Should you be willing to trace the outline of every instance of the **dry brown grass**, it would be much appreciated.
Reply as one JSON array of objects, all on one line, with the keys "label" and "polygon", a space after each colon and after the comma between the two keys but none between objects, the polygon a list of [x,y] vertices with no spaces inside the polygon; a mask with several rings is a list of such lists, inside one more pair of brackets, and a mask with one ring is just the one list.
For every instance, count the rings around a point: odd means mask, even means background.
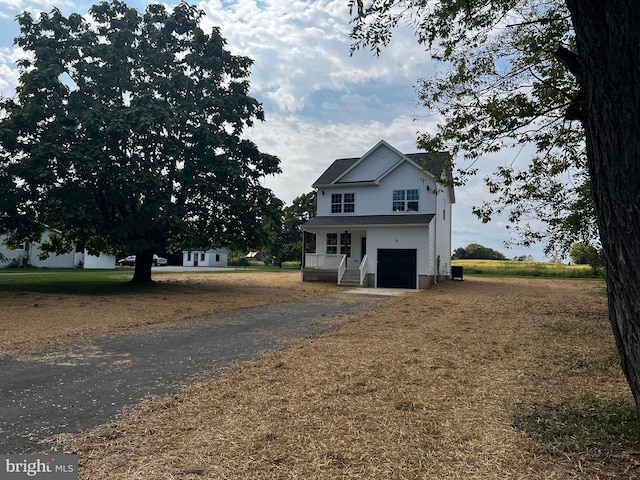
[{"label": "dry brown grass", "polygon": [[25,292],[0,292],[0,303],[2,310],[0,317],[0,354],[22,352],[50,344],[70,343],[97,336],[109,335],[180,322],[205,315],[270,304],[300,301],[338,291],[338,286],[325,283],[301,283],[299,272],[248,272],[244,273],[205,273],[189,274],[181,273],[156,275],[154,285],[144,293],[96,296],[82,296]]},{"label": "dry brown grass", "polygon": [[483,278],[470,278],[462,282],[445,282],[430,290],[412,293],[390,300],[385,308],[348,317],[338,330],[245,365],[234,374],[188,387],[182,395],[147,402],[120,420],[79,435],[60,437],[60,447],[79,454],[81,479],[416,479],[482,479],[639,478],[638,450],[601,444],[600,449],[568,449],[558,452],[512,426],[518,411],[540,404],[577,405],[587,396],[604,402],[630,399],[627,387],[615,363],[615,351],[606,317],[606,302],[600,282]]}]

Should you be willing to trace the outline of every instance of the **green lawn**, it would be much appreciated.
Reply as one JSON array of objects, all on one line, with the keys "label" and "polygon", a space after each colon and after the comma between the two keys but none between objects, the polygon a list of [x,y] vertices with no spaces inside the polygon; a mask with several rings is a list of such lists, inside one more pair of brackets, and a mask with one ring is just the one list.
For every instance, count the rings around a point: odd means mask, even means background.
[{"label": "green lawn", "polygon": [[[123,267],[109,270],[59,269],[24,268],[16,269],[8,268],[0,269],[0,291],[24,291],[84,295],[112,295],[148,292],[153,287],[130,284],[134,268]],[[479,260],[453,260],[452,265],[464,267],[464,275],[481,275],[535,277],[580,278],[603,278],[593,273],[590,266],[553,263]],[[243,272],[247,270],[271,272],[291,271],[300,268],[298,263],[291,262],[284,264],[282,268],[267,266],[259,262],[252,262],[248,267],[231,267],[227,270],[218,271],[223,273]],[[195,270],[188,273],[212,274],[217,272],[205,270],[199,272]],[[165,274],[162,270],[153,272],[153,277],[157,278]]]},{"label": "green lawn", "polygon": [[4,268],[0,272],[0,291],[22,291],[85,295],[97,295],[127,293],[137,290],[130,282],[133,273],[133,269],[99,270],[67,269],[41,269],[37,268],[19,269]]},{"label": "green lawn", "polygon": [[[151,285],[137,285],[130,282],[133,276],[134,267],[119,267],[114,270],[55,269],[43,268],[0,268],[0,290],[9,292],[18,291],[83,295],[110,295],[144,293],[155,287]],[[296,266],[286,265],[282,268],[266,266],[260,262],[246,267],[230,267],[226,270],[213,271],[204,269],[200,271],[194,270],[187,272],[191,274],[204,274],[229,273],[250,271],[281,272],[299,268],[299,264]],[[156,279],[167,273],[178,274],[181,272],[163,272],[161,268],[153,271],[152,278]]]}]

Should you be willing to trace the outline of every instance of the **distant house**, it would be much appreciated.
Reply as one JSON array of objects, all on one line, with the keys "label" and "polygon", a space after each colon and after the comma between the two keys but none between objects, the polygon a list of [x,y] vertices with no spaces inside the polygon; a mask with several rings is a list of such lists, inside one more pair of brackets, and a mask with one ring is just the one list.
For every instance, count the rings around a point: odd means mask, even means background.
[{"label": "distant house", "polygon": [[245,255],[245,258],[251,261],[260,261],[264,258],[263,257],[262,253],[258,251],[251,251]]},{"label": "distant house", "polygon": [[183,266],[198,267],[212,266],[219,267],[224,267],[228,266],[228,251],[224,248],[218,248],[214,249],[210,249],[206,251],[194,250],[187,250],[183,251]]},{"label": "distant house", "polygon": [[317,192],[317,215],[301,226],[304,231],[315,235],[315,252],[303,254],[302,277],[304,281],[334,281],[339,284],[375,287],[408,288],[425,288],[442,278],[449,277],[451,262],[451,212],[455,199],[453,187],[438,183],[437,174],[449,175],[449,154],[440,152],[403,154],[385,141],[381,141],[362,157],[336,159],[312,185]]},{"label": "distant house", "polygon": [[7,261],[5,262],[0,262],[0,268],[9,266],[12,262],[16,262],[20,264],[26,263],[35,267],[46,268],[74,268],[97,269],[114,269],[116,258],[114,255],[109,255],[102,253],[98,255],[90,255],[86,249],[77,249],[61,254],[50,254],[47,259],[41,260],[39,257],[42,252],[41,245],[49,239],[49,230],[45,230],[39,242],[25,242],[18,248],[14,249],[10,248],[5,245],[6,236],[0,234],[0,252]]}]

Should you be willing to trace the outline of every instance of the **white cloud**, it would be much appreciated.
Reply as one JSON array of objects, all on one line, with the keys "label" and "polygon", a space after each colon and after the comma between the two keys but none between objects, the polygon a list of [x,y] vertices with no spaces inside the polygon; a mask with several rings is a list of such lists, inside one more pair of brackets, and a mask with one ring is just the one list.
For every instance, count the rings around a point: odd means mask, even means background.
[{"label": "white cloud", "polygon": [[208,13],[204,27],[219,26],[223,37],[227,39],[229,48],[233,53],[248,56],[255,61],[252,77],[252,90],[257,97],[272,101],[280,112],[295,112],[308,105],[310,93],[325,89],[344,91],[351,86],[373,81],[380,81],[389,85],[398,83],[412,85],[424,70],[429,57],[414,41],[410,46],[402,40],[403,36],[384,53],[384,61],[376,59],[368,52],[358,52],[350,57],[349,18],[347,2],[342,0],[306,1],[296,0],[292,1],[270,0],[263,2],[244,0],[223,3],[217,0],[199,4]]},{"label": "white cloud", "polygon": [[18,72],[15,67],[15,62],[16,50],[5,48],[0,48],[0,96],[5,97],[12,97],[15,93],[15,88],[18,83]]},{"label": "white cloud", "polygon": [[[202,24],[203,28],[219,27],[230,52],[252,58],[251,94],[264,104],[266,121],[245,132],[264,152],[281,157],[283,174],[264,181],[283,201],[290,203],[297,196],[311,190],[311,185],[333,160],[340,157],[361,156],[382,138],[403,152],[416,152],[415,142],[419,132],[434,131],[434,117],[425,117],[413,88],[419,77],[429,77],[436,67],[408,29],[400,27],[389,46],[376,59],[367,49],[350,54],[348,1],[342,0],[206,0],[198,5],[206,14]],[[507,234],[503,226],[496,224],[483,225],[470,213],[471,205],[477,205],[489,195],[478,178],[456,191],[457,203],[454,208],[454,248],[476,242],[502,251]],[[12,47],[13,38],[19,33],[14,17],[24,10],[51,10],[54,0],[36,2],[0,0],[0,95],[11,96],[17,83],[17,72],[13,66],[16,49]],[[83,14],[97,1],[55,0],[65,15],[73,11]],[[504,156],[485,160],[481,171],[489,172],[488,166],[510,160]],[[141,0],[129,0],[128,4],[143,11],[147,2]]]},{"label": "white cloud", "polygon": [[[311,191],[311,185],[335,158],[353,157],[363,155],[382,139],[387,141],[400,150],[408,153],[416,151],[415,142],[418,125],[410,116],[399,117],[387,124],[372,120],[364,120],[359,123],[336,123],[318,122],[295,115],[276,115],[268,116],[267,121],[246,132],[248,137],[258,145],[262,151],[279,156],[283,173],[276,177],[266,178],[265,185],[275,191],[279,198],[288,203],[301,194]],[[427,124],[419,126],[421,129],[432,128]]]},{"label": "white cloud", "polygon": [[49,11],[55,7],[61,9],[68,7],[73,6],[74,2],[67,0],[40,0],[36,1],[22,0],[0,0],[0,19],[8,19],[12,21],[19,14],[25,11],[30,11],[35,16],[38,12]]}]

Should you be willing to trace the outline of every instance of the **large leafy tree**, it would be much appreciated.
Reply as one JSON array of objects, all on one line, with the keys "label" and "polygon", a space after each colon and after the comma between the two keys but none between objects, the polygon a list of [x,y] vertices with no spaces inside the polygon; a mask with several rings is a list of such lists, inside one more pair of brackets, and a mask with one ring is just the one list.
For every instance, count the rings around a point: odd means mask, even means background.
[{"label": "large leafy tree", "polygon": [[[640,40],[640,3],[620,0],[392,0],[352,0],[354,48],[367,46],[377,50],[389,42],[394,28],[405,19],[414,28],[418,41],[427,44],[433,56],[449,66],[442,78],[423,79],[420,90],[425,104],[439,113],[443,121],[436,135],[423,135],[419,141],[424,147],[447,147],[473,161],[506,148],[532,145],[537,153],[521,166],[516,155],[487,180],[490,190],[498,196],[496,201],[478,208],[478,214],[488,220],[496,209],[510,207],[512,221],[523,221],[530,215],[547,222],[548,231],[538,231],[521,222],[525,241],[547,238],[566,249],[576,239],[589,241],[597,236],[605,256],[610,320],[626,376],[640,414],[640,288],[640,174]],[[457,174],[474,173],[474,166],[465,166]]]},{"label": "large leafy tree", "polygon": [[315,190],[301,195],[293,200],[291,205],[285,207],[283,218],[283,241],[284,245],[283,252],[283,259],[291,261],[301,261],[303,253],[302,250],[303,246],[302,237],[303,233],[300,227],[317,214],[317,193]]},{"label": "large leafy tree", "polygon": [[91,252],[124,251],[137,254],[134,281],[150,281],[152,257],[156,245],[167,241],[172,248],[201,248],[216,244],[236,246],[260,243],[264,218],[273,215],[276,198],[259,183],[264,175],[279,173],[279,159],[260,152],[255,144],[241,136],[245,128],[264,118],[260,103],[248,95],[251,59],[230,54],[218,29],[206,32],[199,26],[203,12],[183,2],[170,11],[160,4],[149,5],[143,14],[117,0],[93,5],[87,19],[76,13],[65,18],[57,8],[34,19],[28,11],[18,17],[21,32],[16,42],[27,54],[18,63],[21,73],[15,98],[2,99],[0,187],[10,193],[0,206],[2,226],[15,240],[37,239],[44,224],[54,232],[48,251],[57,252],[67,249],[72,243],[83,245]]},{"label": "large leafy tree", "polygon": [[316,192],[312,191],[308,193],[300,195],[293,200],[291,205],[286,206],[282,205],[280,213],[280,222],[277,224],[272,221],[271,236],[271,240],[266,250],[275,263],[281,266],[284,261],[300,261],[302,257],[302,237],[303,233],[300,229],[300,226],[316,214]]},{"label": "large leafy tree", "polygon": [[415,27],[419,42],[428,44],[433,58],[447,66],[441,76],[419,79],[419,93],[426,107],[438,113],[442,119],[436,134],[423,133],[417,142],[425,149],[446,149],[456,157],[464,157],[470,162],[458,165],[456,180],[461,185],[478,170],[475,161],[504,149],[513,150],[508,161],[485,179],[488,189],[495,194],[494,200],[475,207],[474,211],[486,223],[497,213],[506,213],[517,234],[514,240],[526,246],[543,240],[546,244],[546,253],[555,257],[564,255],[576,239],[586,242],[597,237],[598,230],[586,164],[583,128],[576,120],[576,108],[571,106],[578,93],[576,81],[557,58],[558,49],[567,53],[575,44],[569,13],[562,1],[525,0],[470,2],[430,2],[423,9],[420,3],[411,1],[375,2],[366,9],[361,4],[353,33],[356,48],[370,43],[375,49],[391,40],[392,26],[404,17]]}]

